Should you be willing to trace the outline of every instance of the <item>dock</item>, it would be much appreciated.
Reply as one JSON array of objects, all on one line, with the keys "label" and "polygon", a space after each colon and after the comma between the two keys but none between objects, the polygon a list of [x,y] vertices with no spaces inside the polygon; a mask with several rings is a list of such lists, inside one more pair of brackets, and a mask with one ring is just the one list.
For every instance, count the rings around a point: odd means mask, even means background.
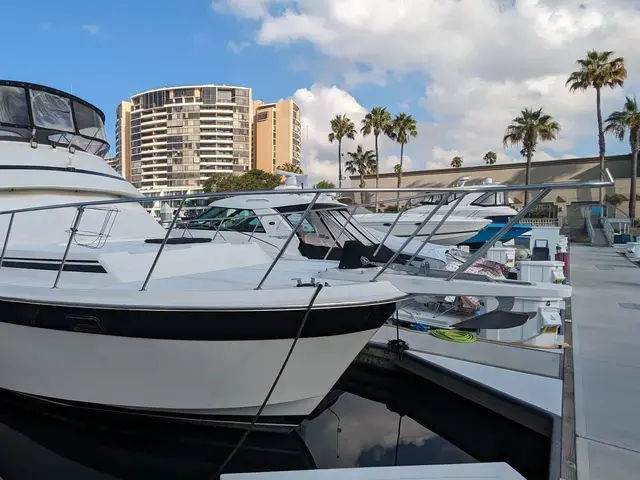
[{"label": "dock", "polygon": [[575,437],[576,471],[578,480],[619,480],[637,478],[640,474],[640,361],[640,268],[609,247],[594,247],[572,244],[571,248],[572,330],[575,415]]}]

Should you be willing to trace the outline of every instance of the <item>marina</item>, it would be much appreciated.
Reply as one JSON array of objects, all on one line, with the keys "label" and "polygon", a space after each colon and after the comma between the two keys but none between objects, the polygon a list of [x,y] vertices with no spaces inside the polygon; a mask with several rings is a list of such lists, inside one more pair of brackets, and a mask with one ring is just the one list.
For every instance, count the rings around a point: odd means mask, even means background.
[{"label": "marina", "polygon": [[[87,478],[253,478],[333,478],[484,478],[517,479],[628,478],[637,467],[640,445],[632,418],[637,373],[633,331],[640,307],[634,299],[639,280],[635,242],[614,242],[632,230],[593,204],[583,209],[580,220],[590,245],[572,243],[559,226],[525,224],[530,213],[553,191],[609,188],[617,181],[607,169],[600,180],[509,185],[486,181],[478,185],[396,188],[304,188],[305,175],[276,170],[283,182],[270,189],[145,196],[105,163],[104,114],[92,104],[65,92],[36,84],[2,81],[0,92],[13,122],[0,122],[1,175],[0,180],[0,309],[0,429],[17,451],[0,459],[0,477],[16,478],[25,458],[40,454],[49,471]],[[377,213],[378,203],[352,205],[344,199],[381,193],[397,195],[398,212]],[[510,192],[530,192],[531,200],[517,210],[510,206]],[[205,204],[193,218],[183,216],[188,200]],[[144,205],[156,205],[165,218],[154,218]]]}]

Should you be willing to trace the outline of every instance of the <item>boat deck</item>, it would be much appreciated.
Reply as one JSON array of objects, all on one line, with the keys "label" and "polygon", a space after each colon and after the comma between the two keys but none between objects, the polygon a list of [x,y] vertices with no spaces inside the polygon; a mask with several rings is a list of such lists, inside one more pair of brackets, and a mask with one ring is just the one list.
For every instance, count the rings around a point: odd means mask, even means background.
[{"label": "boat deck", "polygon": [[577,472],[579,480],[602,479],[612,480],[637,478],[640,467],[640,417],[637,410],[640,405],[640,347],[638,343],[640,322],[640,269],[610,247],[594,247],[571,245],[571,282],[573,286],[572,305],[575,388],[575,417]]}]

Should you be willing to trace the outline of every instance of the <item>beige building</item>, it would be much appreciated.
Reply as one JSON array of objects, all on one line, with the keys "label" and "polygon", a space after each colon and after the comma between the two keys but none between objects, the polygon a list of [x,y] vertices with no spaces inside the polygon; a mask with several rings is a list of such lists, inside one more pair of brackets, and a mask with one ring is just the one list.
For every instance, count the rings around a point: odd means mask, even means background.
[{"label": "beige building", "polygon": [[[509,163],[490,166],[479,166],[403,172],[402,186],[407,188],[432,186],[437,187],[454,186],[462,176],[471,177],[467,184],[480,184],[487,178],[491,178],[494,183],[509,184],[525,184],[525,163]],[[544,183],[595,181],[600,179],[599,158],[592,157],[572,159],[532,162],[531,183],[537,184]],[[542,203],[553,206],[558,216],[562,217],[574,214],[583,205],[598,203],[599,194],[598,189],[567,190],[552,190]],[[605,163],[615,180],[615,187],[606,189],[606,193],[616,192],[629,197],[631,171],[631,155],[608,156]],[[380,188],[396,188],[397,176],[393,173],[380,174]],[[518,191],[509,194],[516,207],[524,202],[524,192]],[[375,187],[375,176],[370,175],[365,177],[366,187]],[[395,198],[395,193],[379,194],[379,200],[391,200]],[[628,214],[628,203],[626,202],[617,207]],[[354,175],[351,179],[353,185],[358,184],[359,178]],[[359,203],[359,195],[354,200]]]},{"label": "beige building", "polygon": [[[156,89],[133,95],[129,102],[122,102],[118,108],[120,122],[116,129],[116,152],[120,152],[123,176],[131,181],[136,188],[146,195],[201,192],[203,182],[212,175],[244,172],[250,169],[252,101],[250,88],[221,85],[194,85]],[[120,146],[118,151],[118,137]]]},{"label": "beige building", "polygon": [[118,155],[114,156],[105,157],[105,160],[108,165],[119,173],[123,173],[121,171],[119,160],[117,156]]},{"label": "beige building", "polygon": [[116,110],[115,141],[115,161],[112,167],[122,174],[125,179],[131,181],[131,133],[130,129],[131,113],[131,102],[123,101],[118,106]]},{"label": "beige building", "polygon": [[253,130],[252,159],[252,167],[268,172],[273,172],[277,166],[287,163],[300,164],[301,154],[301,135],[300,110],[297,104],[292,100],[281,100],[275,103],[266,104],[261,101],[253,101]]}]

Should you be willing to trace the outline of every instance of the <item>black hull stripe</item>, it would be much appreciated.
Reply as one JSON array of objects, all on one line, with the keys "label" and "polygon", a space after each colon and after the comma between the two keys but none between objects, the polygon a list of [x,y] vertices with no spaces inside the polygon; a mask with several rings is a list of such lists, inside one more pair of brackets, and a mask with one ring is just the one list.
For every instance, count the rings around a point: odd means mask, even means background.
[{"label": "black hull stripe", "polygon": [[[54,259],[50,258],[21,257],[15,257],[5,256],[4,260],[32,261],[49,262],[54,262],[61,263],[61,258]],[[64,263],[86,263],[99,264],[99,260],[83,260],[67,259]]]},{"label": "black hull stripe", "polygon": [[[46,329],[124,337],[155,339],[217,341],[239,341],[293,339],[306,309],[280,310],[226,311],[217,310],[201,311],[127,310],[52,305],[7,301],[0,301],[0,322]],[[312,310],[300,338],[337,336],[380,328],[395,311],[395,302]]]},{"label": "black hull stripe", "polygon": [[[2,263],[2,267],[33,270],[59,271],[62,262],[54,263],[43,263],[20,261],[5,260]],[[100,265],[91,264],[93,265],[73,264],[74,263],[68,264],[66,261],[63,270],[63,271],[70,272],[95,273],[107,273],[107,271]]]}]

